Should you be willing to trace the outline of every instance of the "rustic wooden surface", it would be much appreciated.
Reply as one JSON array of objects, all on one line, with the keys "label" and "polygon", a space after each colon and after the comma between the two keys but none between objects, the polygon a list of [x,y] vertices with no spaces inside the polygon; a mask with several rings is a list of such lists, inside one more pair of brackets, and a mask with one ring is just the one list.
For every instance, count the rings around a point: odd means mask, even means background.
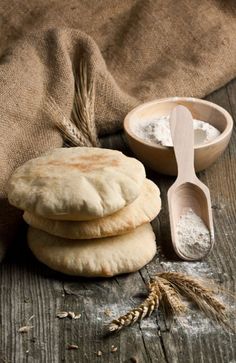
[{"label": "rustic wooden surface", "polygon": [[[0,363],[40,362],[46,363],[67,362],[100,362],[104,363],[127,362],[190,363],[194,362],[221,363],[236,363],[236,341],[235,336],[210,323],[205,317],[198,315],[193,309],[186,318],[169,326],[160,312],[156,313],[150,318],[116,335],[106,335],[105,325],[112,317],[107,316],[111,310],[114,317],[139,303],[146,292],[146,284],[152,274],[162,270],[181,271],[213,279],[223,287],[235,291],[236,251],[235,253],[236,217],[236,135],[234,131],[229,147],[222,157],[208,170],[200,174],[200,178],[211,189],[216,235],[216,245],[210,257],[203,262],[185,263],[173,259],[169,242],[168,218],[166,200],[166,192],[174,179],[148,171],[148,176],[156,182],[161,190],[163,205],[162,211],[153,224],[157,237],[157,243],[162,249],[162,253],[140,272],[110,279],[87,280],[67,277],[54,272],[37,262],[27,249],[23,230],[19,239],[0,269],[1,330],[0,339]],[[232,81],[225,87],[210,95],[208,99],[224,107],[236,118],[236,81]],[[104,140],[104,146],[127,150],[122,136],[118,135]],[[69,319],[58,320],[55,313],[59,310],[72,311],[81,313],[81,319],[73,321]],[[17,330],[25,325],[33,314],[30,324],[34,327],[27,333],[21,335]],[[67,350],[68,343],[78,345],[78,350]],[[111,352],[111,345],[117,346],[117,352]],[[102,351],[102,356],[97,356],[97,351]]]}]

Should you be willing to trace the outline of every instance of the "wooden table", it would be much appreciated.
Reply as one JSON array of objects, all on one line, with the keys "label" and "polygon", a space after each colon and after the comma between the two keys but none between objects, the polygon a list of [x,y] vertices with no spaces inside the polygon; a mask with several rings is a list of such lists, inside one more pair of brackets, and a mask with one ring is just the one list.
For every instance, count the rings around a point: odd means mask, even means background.
[{"label": "wooden table", "polygon": [[[197,276],[211,278],[222,287],[235,291],[236,250],[236,135],[234,131],[229,147],[222,157],[208,170],[200,173],[200,179],[210,187],[213,206],[216,237],[216,245],[209,258],[203,262],[187,263],[172,259],[169,235],[166,193],[174,179],[148,171],[148,176],[160,186],[163,205],[162,211],[153,223],[161,253],[148,265],[137,273],[110,279],[98,279],[90,280],[68,277],[55,273],[36,261],[27,249],[23,232],[16,245],[0,268],[1,304],[0,363],[40,362],[44,363],[71,362],[101,362],[105,363],[126,362],[144,363],[148,362],[213,363],[236,363],[236,342],[235,335],[226,332],[220,327],[212,325],[205,317],[191,310],[187,316],[169,326],[161,312],[155,313],[148,319],[127,329],[116,335],[106,335],[106,323],[141,302],[146,292],[146,284],[155,272],[165,270],[186,272]],[[236,118],[236,80],[206,98],[224,107]],[[128,151],[121,134],[104,139],[104,146]],[[80,312],[82,317],[77,320],[55,318],[58,310]],[[34,316],[29,323],[33,328],[27,333],[22,334],[18,332],[19,328],[26,325],[28,319]],[[79,347],[75,350],[68,350],[68,344],[74,344]],[[113,346],[118,348],[116,352],[111,352]],[[103,355],[96,355],[99,350]]]}]

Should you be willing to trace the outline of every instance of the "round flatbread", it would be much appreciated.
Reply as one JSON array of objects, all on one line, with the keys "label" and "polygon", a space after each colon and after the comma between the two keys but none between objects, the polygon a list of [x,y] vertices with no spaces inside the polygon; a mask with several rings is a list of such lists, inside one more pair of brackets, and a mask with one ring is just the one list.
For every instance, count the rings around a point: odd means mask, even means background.
[{"label": "round flatbread", "polygon": [[150,261],[154,257],[156,250],[155,236],[149,223],[141,226],[129,233],[120,236],[97,239],[85,240],[76,240],[66,239],[51,235],[40,230],[29,227],[28,234],[28,244],[36,258],[46,265],[55,270],[70,275],[94,277],[94,276],[109,277],[119,274],[137,271]]},{"label": "round flatbread", "polygon": [[88,220],[112,214],[136,199],[140,193],[145,177],[145,170],[143,165],[136,159],[127,157],[119,151],[97,148],[75,147],[73,148],[63,148],[55,149],[40,157],[27,162],[16,170],[9,182],[9,188],[8,197],[11,204],[21,209],[49,218],[60,220]]},{"label": "round flatbread", "polygon": [[160,210],[161,206],[160,192],[158,187],[150,180],[146,179],[143,186],[140,196],[130,204],[112,215],[88,221],[59,221],[47,219],[31,213],[25,212],[23,216],[24,220],[31,226],[57,236],[72,239],[89,239],[120,235],[128,232],[143,224],[151,221],[156,217]]}]

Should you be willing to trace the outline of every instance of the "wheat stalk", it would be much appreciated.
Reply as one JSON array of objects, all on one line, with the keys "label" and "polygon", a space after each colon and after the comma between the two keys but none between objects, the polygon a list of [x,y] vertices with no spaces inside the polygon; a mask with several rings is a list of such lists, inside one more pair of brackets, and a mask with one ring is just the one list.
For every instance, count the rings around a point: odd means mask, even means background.
[{"label": "wheat stalk", "polygon": [[150,292],[148,296],[143,303],[136,308],[130,310],[127,314],[123,315],[117,319],[113,320],[109,325],[109,331],[112,332],[118,331],[125,327],[132,325],[138,321],[140,321],[145,317],[146,317],[150,316],[155,309],[159,306],[161,296],[160,295],[160,291],[158,286],[155,282],[150,284],[149,283],[149,288]]}]

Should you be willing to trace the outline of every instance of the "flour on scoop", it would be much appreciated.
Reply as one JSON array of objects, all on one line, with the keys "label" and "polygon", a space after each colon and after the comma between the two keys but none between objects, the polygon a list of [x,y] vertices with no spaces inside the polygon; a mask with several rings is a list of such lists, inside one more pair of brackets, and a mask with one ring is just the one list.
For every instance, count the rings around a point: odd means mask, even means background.
[{"label": "flour on scoop", "polygon": [[178,248],[184,255],[193,258],[201,258],[210,249],[211,245],[210,233],[208,229],[201,218],[190,208],[186,208],[186,209],[181,216],[177,224],[177,228]]}]

